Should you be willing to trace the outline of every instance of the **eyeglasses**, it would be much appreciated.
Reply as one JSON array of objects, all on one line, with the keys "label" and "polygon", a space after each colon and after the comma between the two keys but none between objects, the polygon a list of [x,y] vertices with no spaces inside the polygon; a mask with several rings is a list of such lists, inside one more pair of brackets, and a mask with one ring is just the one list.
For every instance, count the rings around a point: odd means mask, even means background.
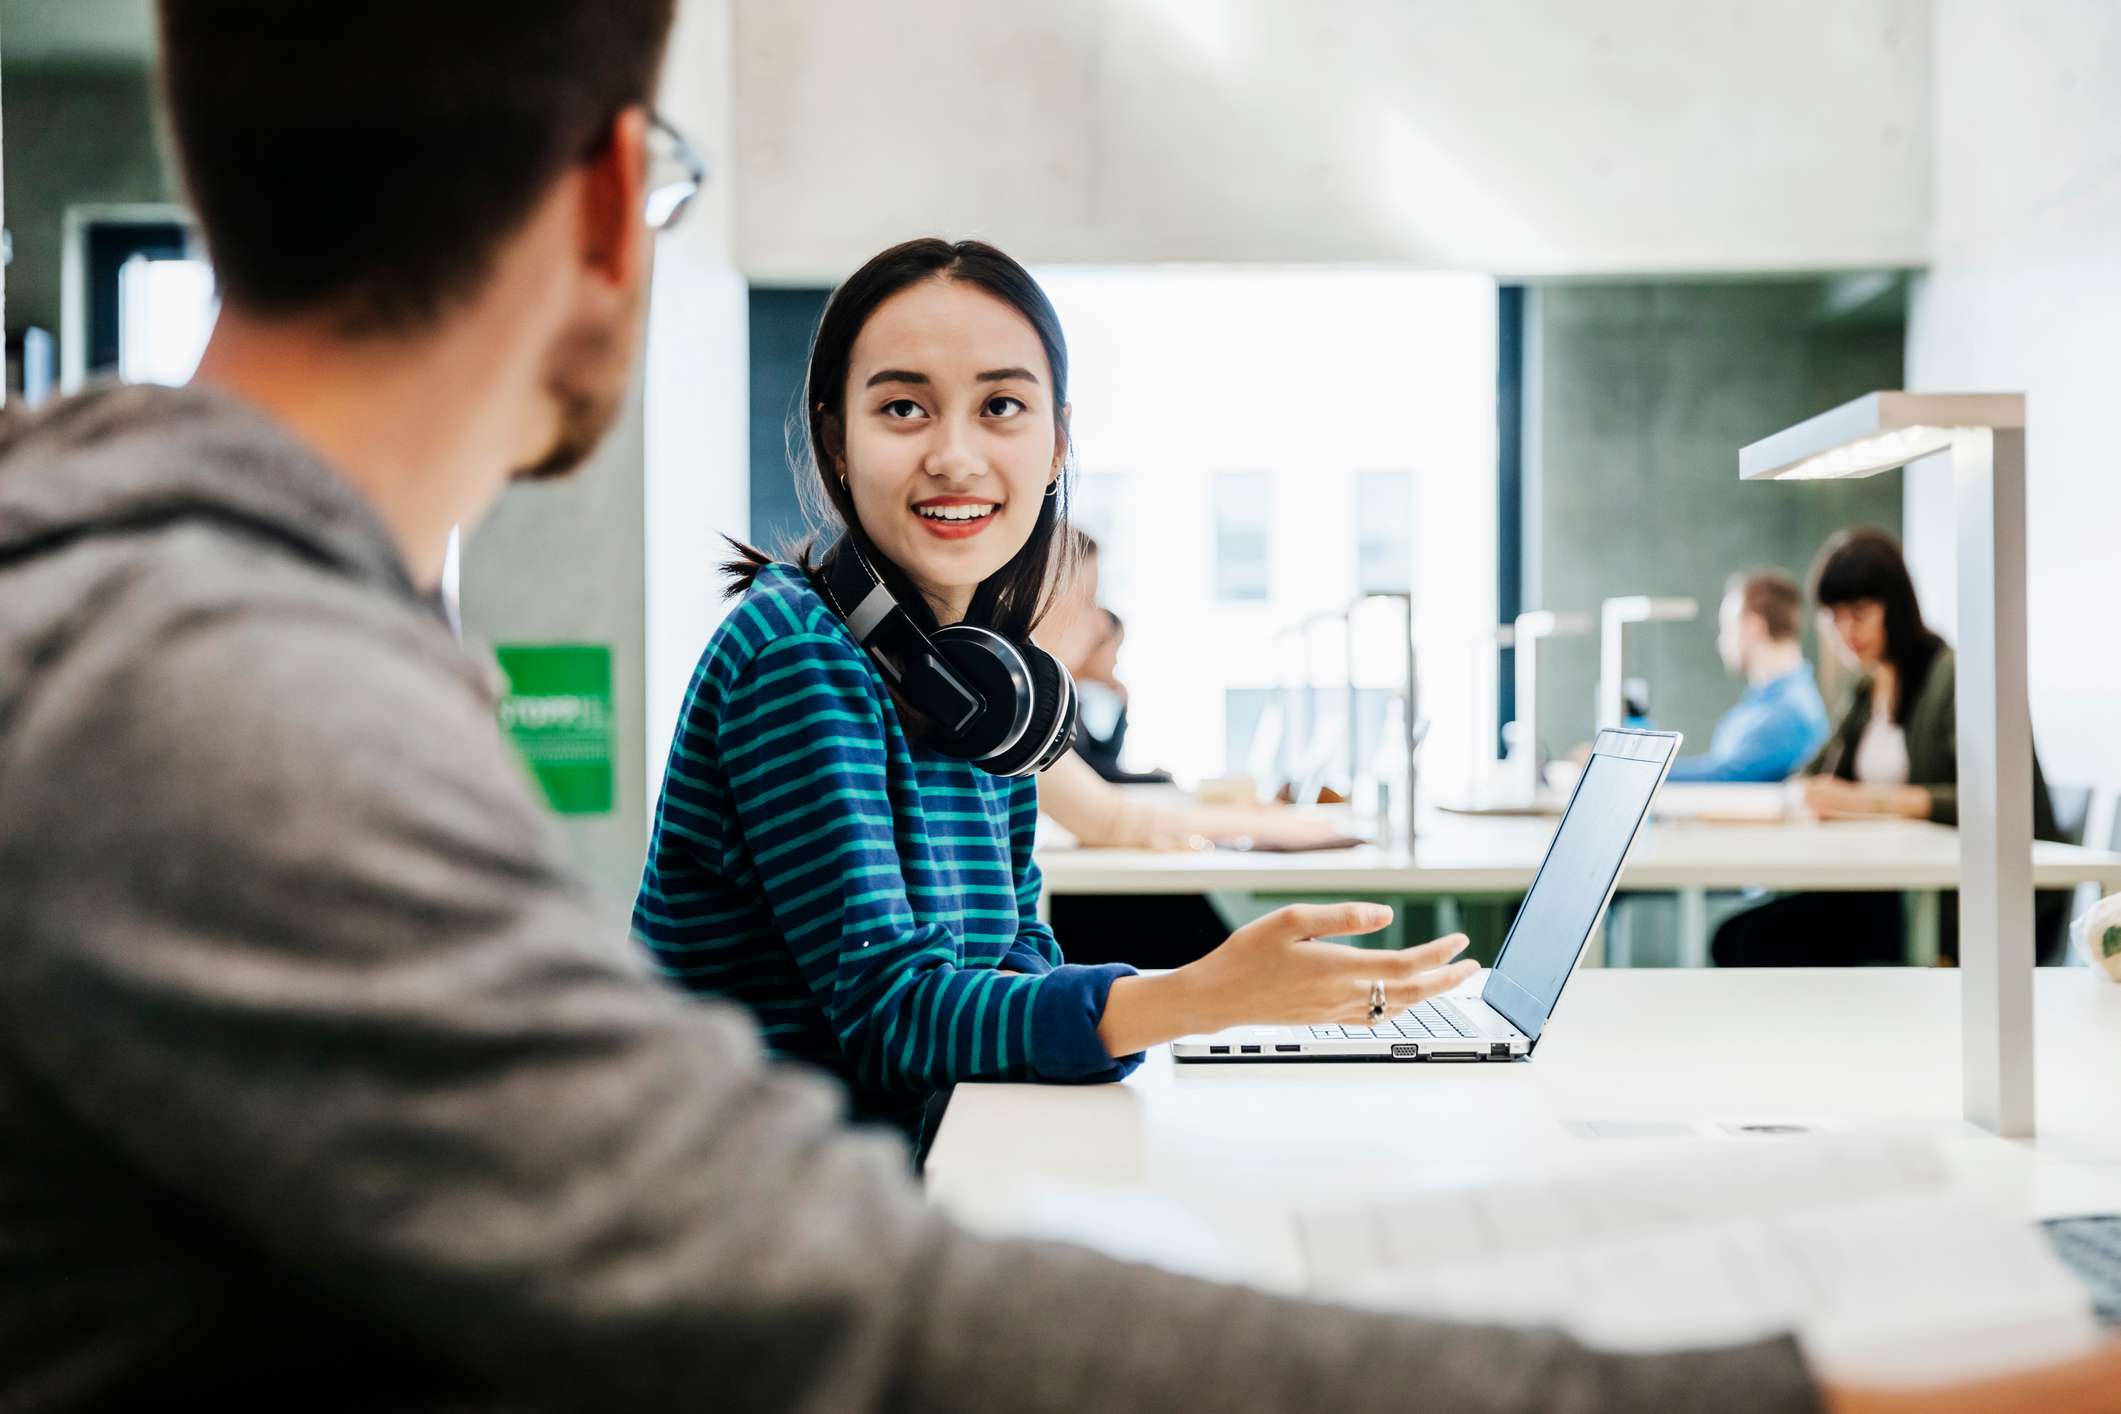
[{"label": "eyeglasses", "polygon": [[648,134],[648,175],[644,216],[650,229],[659,233],[671,229],[704,186],[709,175],[705,161],[675,128],[651,111]]}]

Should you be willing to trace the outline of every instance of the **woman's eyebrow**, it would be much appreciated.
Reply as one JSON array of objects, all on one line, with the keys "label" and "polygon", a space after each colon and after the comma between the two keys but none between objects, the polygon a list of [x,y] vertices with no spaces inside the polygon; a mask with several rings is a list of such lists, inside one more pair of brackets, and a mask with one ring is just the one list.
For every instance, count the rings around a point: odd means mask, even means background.
[{"label": "woman's eyebrow", "polygon": [[978,382],[1023,381],[1035,384],[1039,381],[1033,373],[1022,367],[1010,367],[981,372],[975,376]]},{"label": "woman's eyebrow", "polygon": [[883,369],[871,376],[865,383],[865,388],[871,388],[888,383],[900,383],[926,385],[931,381],[927,375],[919,372],[896,369]]}]

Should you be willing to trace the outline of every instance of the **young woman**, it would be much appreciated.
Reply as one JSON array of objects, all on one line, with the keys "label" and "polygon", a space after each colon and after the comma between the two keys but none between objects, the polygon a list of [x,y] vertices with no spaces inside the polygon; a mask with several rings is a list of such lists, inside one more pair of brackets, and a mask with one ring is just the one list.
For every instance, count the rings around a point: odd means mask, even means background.
[{"label": "young woman", "polygon": [[[1832,629],[1822,635],[1862,675],[1825,745],[1804,772],[1804,798],[1814,814],[1827,819],[1893,817],[1957,824],[1955,659],[1952,649],[1926,624],[1898,541],[1880,529],[1856,529],[1838,533],[1823,546],[1813,571],[1812,598]],[[1712,950],[1719,965],[1844,965],[1899,962],[1904,956],[1902,906],[1898,894],[1798,894],[1731,917],[1717,932]],[[2036,759],[2033,798],[2036,838],[2057,838],[2051,803]],[[2056,895],[2043,894],[2038,908],[2043,955],[2060,947]],[[1946,919],[1944,950],[1951,956],[1957,929]]]},{"label": "young woman", "polygon": [[1021,647],[1061,578],[1068,451],[1067,358],[1059,321],[1041,289],[1015,261],[982,243],[917,240],[882,253],[835,291],[814,338],[806,390],[807,493],[844,529],[840,541],[779,564],[752,550],[731,567],[742,597],[700,661],[672,752],[633,923],[659,969],[685,986],[749,1006],[773,1051],[828,1067],[849,1083],[859,1113],[918,1130],[924,1104],[963,1078],[1105,1081],[1127,1073],[1147,1045],[1226,1025],[1363,1019],[1379,982],[1394,1011],[1456,985],[1472,964],[1449,965],[1462,937],[1392,954],[1318,942],[1318,936],[1374,931],[1390,914],[1372,904],[1285,910],[1238,933],[1193,966],[1147,978],[1125,966],[1071,967],[1036,914],[1041,882],[1030,855],[1038,800],[1031,776],[1000,776],[965,758],[948,725],[914,706],[849,626],[871,621],[866,605],[836,602],[830,588],[870,575],[926,634],[969,623]]}]

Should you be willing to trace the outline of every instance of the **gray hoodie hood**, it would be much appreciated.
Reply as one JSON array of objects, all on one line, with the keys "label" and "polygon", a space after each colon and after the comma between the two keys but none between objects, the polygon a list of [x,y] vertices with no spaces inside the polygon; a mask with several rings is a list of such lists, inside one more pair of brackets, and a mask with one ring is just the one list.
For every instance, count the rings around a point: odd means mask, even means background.
[{"label": "gray hoodie hood", "polygon": [[241,535],[275,542],[288,553],[361,581],[418,597],[384,525],[360,492],[269,418],[237,399],[205,389],[114,385],[60,401],[45,411],[0,417],[0,575],[91,536],[153,534],[188,522],[207,522]]},{"label": "gray hoodie hood", "polygon": [[[25,701],[81,641],[112,628],[148,652],[177,624],[259,602],[327,604],[447,630],[437,602],[415,588],[378,513],[359,490],[263,413],[235,398],[206,389],[114,385],[60,401],[46,410],[0,416],[0,777],[4,777],[10,724]],[[495,684],[451,643],[449,652],[489,696]]]}]

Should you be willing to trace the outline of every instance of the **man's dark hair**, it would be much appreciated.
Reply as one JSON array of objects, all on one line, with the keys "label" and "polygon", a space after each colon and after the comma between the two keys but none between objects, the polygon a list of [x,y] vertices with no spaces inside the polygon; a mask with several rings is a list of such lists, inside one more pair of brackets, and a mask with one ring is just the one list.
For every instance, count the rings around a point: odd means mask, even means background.
[{"label": "man's dark hair", "polygon": [[652,97],[675,0],[513,0],[509,3],[299,3],[295,0],[158,0],[160,90],[180,166],[228,304],[264,316],[328,313],[350,332],[410,330],[432,322],[452,303],[477,294],[504,239],[518,229],[549,185],[567,166],[598,152],[618,111]]},{"label": "man's dark hair", "polygon": [[1801,588],[1791,576],[1778,569],[1758,569],[1733,578],[1728,589],[1740,595],[1743,612],[1758,615],[1763,621],[1771,639],[1778,642],[1787,642],[1798,638],[1801,626],[1803,599]]}]

